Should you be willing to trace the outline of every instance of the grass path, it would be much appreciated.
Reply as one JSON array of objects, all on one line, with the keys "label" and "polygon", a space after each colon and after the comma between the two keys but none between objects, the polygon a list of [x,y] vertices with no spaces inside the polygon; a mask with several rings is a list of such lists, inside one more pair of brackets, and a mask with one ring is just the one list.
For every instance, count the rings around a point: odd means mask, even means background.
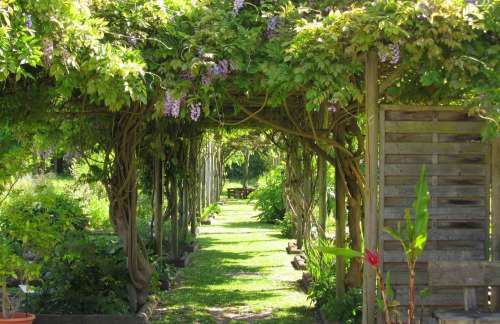
[{"label": "grass path", "polygon": [[251,206],[242,201],[228,201],[222,208],[222,214],[213,225],[201,227],[199,238],[201,249],[193,255],[193,262],[191,266],[181,271],[179,287],[162,295],[163,312],[162,319],[157,323],[315,323],[313,312],[305,294],[300,291],[296,282],[302,273],[294,270],[290,264],[291,258],[284,250],[288,240],[280,238],[279,231],[275,226],[260,223],[253,217],[256,213]]}]

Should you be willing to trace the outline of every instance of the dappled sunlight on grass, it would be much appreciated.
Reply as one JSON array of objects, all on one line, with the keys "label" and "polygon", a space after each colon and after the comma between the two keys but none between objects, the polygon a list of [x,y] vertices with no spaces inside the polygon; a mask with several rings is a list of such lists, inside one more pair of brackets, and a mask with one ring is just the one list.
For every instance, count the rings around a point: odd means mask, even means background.
[{"label": "dappled sunlight on grass", "polygon": [[257,212],[253,211],[253,206],[243,201],[229,200],[222,206],[223,214],[216,219],[215,225],[202,227],[199,239],[202,250],[194,253],[191,267],[181,270],[178,288],[163,294],[164,314],[160,323],[246,323],[250,321],[254,323],[315,323],[310,303],[304,294],[299,290],[296,282],[301,277],[301,272],[296,271],[289,265],[292,257],[283,252],[288,240],[279,237],[279,231],[272,225],[258,223],[254,216]]}]

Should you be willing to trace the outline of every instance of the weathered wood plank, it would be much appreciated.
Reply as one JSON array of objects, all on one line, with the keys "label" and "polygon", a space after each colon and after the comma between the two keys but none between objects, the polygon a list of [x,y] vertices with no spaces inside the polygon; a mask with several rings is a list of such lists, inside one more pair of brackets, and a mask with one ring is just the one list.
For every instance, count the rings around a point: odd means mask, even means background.
[{"label": "weathered wood plank", "polygon": [[484,164],[486,161],[485,157],[486,158],[485,154],[475,154],[477,155],[472,154],[450,155],[446,155],[440,154],[438,157],[438,163],[441,164]]},{"label": "weathered wood plank", "polygon": [[468,110],[465,107],[461,106],[450,106],[422,105],[414,105],[394,104],[381,104],[381,108],[387,111],[414,111],[418,112],[429,111],[442,111],[463,112]]},{"label": "weathered wood plank", "polygon": [[[428,232],[428,240],[443,240],[450,241],[457,240],[455,241],[472,240],[477,240],[481,241],[485,240],[486,234],[483,229],[430,229]],[[383,233],[383,240],[395,240],[387,233]]]},{"label": "weathered wood plank", "polygon": [[[486,183],[486,178],[483,176],[439,176],[437,180],[437,185],[480,185],[484,186]],[[416,176],[385,176],[384,183],[387,185],[413,185],[417,183],[418,177]]]},{"label": "weathered wood plank", "polygon": [[426,133],[422,134],[418,133],[385,133],[384,131],[385,138],[385,142],[389,143],[392,142],[402,142],[425,143],[431,143],[433,138],[432,134],[430,133]]},{"label": "weathered wood plank", "polygon": [[384,114],[386,122],[387,121],[431,121],[433,118],[433,112],[431,111],[395,111],[387,110],[389,111],[384,110]]},{"label": "weathered wood plank", "polygon": [[[450,251],[431,251],[425,250],[419,258],[420,262],[435,261],[441,261],[464,260],[474,260],[480,261],[485,259],[484,251],[456,251],[458,250]],[[384,262],[405,262],[406,259],[402,251],[384,251]]]},{"label": "weathered wood plank", "polygon": [[386,143],[385,148],[387,154],[479,154],[486,154],[488,150],[487,145],[480,143],[430,143],[426,144],[412,143]]},{"label": "weathered wood plank", "polygon": [[425,165],[429,176],[476,176],[480,175],[482,176],[486,175],[486,168],[484,165],[470,164],[442,165],[424,164],[385,164],[385,175],[388,176],[394,175],[403,176],[419,176],[422,166]]},{"label": "weathered wood plank", "polygon": [[439,324],[487,324],[500,323],[500,313],[480,312],[469,312],[461,310],[450,310],[446,311],[438,311],[433,314],[439,320]]},{"label": "weathered wood plank", "polygon": [[[406,154],[407,155],[395,154],[386,154],[384,161],[389,164],[428,164],[432,163],[432,155]],[[438,164],[485,164],[485,154],[454,155],[445,155],[439,154],[438,159]]]},{"label": "weathered wood plank", "polygon": [[500,262],[476,261],[472,262],[468,261],[432,261],[428,263],[429,283],[430,286],[441,287],[475,287],[500,286]]},{"label": "weathered wood plank", "polygon": [[[483,197],[461,197],[457,198],[438,198],[437,203],[439,207],[464,207],[485,206],[486,199]],[[385,206],[390,207],[410,207],[414,199],[415,198],[409,197],[385,197],[384,200]]]},{"label": "weathered wood plank", "polygon": [[475,133],[477,134],[461,134],[457,135],[453,134],[439,134],[438,137],[438,142],[445,143],[477,143],[481,141],[481,137],[480,133]]},{"label": "weathered wood plank", "polygon": [[386,133],[435,133],[458,134],[479,134],[486,124],[483,122],[459,121],[385,121],[385,129]]},{"label": "weathered wood plank", "polygon": [[[485,186],[475,186],[463,185],[459,186],[453,185],[438,185],[436,186],[429,186],[429,192],[432,197],[456,197],[465,196],[469,197],[480,196],[485,196]],[[387,197],[415,197],[415,187],[412,185],[386,185],[384,189],[384,195]]]},{"label": "weathered wood plank", "polygon": [[438,120],[443,121],[479,121],[483,120],[480,117],[476,116],[468,115],[470,114],[466,111],[438,111],[437,114]]},{"label": "weathered wood plank", "polygon": [[[416,297],[417,305],[432,306],[435,308],[440,307],[438,308],[445,307],[462,308],[464,304],[463,289],[461,288],[448,289],[444,288],[430,288],[431,294],[426,298],[422,299],[418,296]],[[406,286],[394,286],[395,298],[400,304],[404,306],[408,305],[408,290]],[[484,305],[487,301],[486,291],[483,288],[479,293],[478,298],[478,303]],[[421,286],[417,288],[417,292],[425,287]]]}]

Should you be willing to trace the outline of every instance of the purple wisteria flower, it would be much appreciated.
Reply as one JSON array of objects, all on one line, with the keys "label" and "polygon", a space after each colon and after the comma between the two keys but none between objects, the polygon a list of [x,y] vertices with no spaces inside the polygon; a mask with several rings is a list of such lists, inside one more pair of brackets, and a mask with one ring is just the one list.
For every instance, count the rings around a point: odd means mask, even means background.
[{"label": "purple wisteria flower", "polygon": [[273,16],[268,22],[266,29],[266,34],[267,38],[271,38],[276,29],[278,25],[279,20],[278,16]]},{"label": "purple wisteria flower", "polygon": [[233,13],[237,15],[243,7],[244,5],[244,0],[234,0],[233,5]]},{"label": "purple wisteria flower", "polygon": [[52,40],[48,39],[45,39],[43,42],[43,59],[44,63],[46,66],[50,66],[52,62],[54,46]]},{"label": "purple wisteria flower", "polygon": [[193,80],[193,76],[190,71],[182,71],[179,76],[182,80],[189,81]]},{"label": "purple wisteria flower", "polygon": [[380,62],[385,63],[389,57],[391,58],[389,62],[390,64],[394,65],[400,62],[400,52],[399,45],[397,44],[391,44],[389,45],[388,46],[389,52],[383,51],[382,53],[380,50],[378,54]]},{"label": "purple wisteria flower", "polygon": [[331,112],[335,113],[337,111],[337,107],[336,106],[332,104],[332,105],[328,107],[328,111]]},{"label": "purple wisteria flower", "polygon": [[136,46],[137,44],[137,38],[134,36],[128,36],[127,39],[128,43],[133,46]]},{"label": "purple wisteria flower", "polygon": [[398,63],[400,59],[400,54],[399,45],[397,44],[392,44],[390,45],[389,46],[390,51],[391,49],[392,58],[390,62],[390,63],[394,65]]},{"label": "purple wisteria flower", "polygon": [[164,110],[163,115],[166,116],[177,118],[179,115],[181,103],[182,99],[175,99],[170,92],[171,91],[166,91],[164,101]]},{"label": "purple wisteria flower", "polygon": [[231,65],[228,60],[224,59],[219,61],[208,69],[207,73],[203,74],[201,79],[203,84],[206,85],[210,84],[213,80],[217,78],[221,79],[225,79],[229,74],[231,71]]},{"label": "purple wisteria flower", "polygon": [[201,115],[201,103],[198,102],[190,105],[190,116],[193,121],[198,121]]},{"label": "purple wisteria flower", "polygon": [[388,53],[387,52],[383,52],[379,51],[378,53],[379,59],[381,63],[385,63],[386,62],[388,57]]},{"label": "purple wisteria flower", "polygon": [[213,66],[209,68],[208,73],[213,76],[216,77],[222,77],[222,78],[226,77],[229,73],[230,72],[229,67],[229,63],[226,59],[219,61],[218,63]]},{"label": "purple wisteria flower", "polygon": [[27,15],[26,18],[26,27],[30,29],[31,29],[33,25],[32,21],[32,17],[31,15]]}]

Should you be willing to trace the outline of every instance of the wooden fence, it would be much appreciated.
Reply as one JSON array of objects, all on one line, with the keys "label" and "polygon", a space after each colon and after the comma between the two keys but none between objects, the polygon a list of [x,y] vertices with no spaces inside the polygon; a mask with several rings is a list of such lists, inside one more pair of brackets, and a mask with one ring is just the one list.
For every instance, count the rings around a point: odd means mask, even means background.
[{"label": "wooden fence", "polygon": [[[414,197],[414,190],[422,165],[426,165],[428,172],[428,182],[431,199],[428,242],[417,266],[417,285],[419,289],[425,288],[427,284],[427,260],[488,260],[490,207],[491,165],[491,145],[481,142],[480,131],[484,126],[484,122],[474,117],[469,117],[466,110],[459,107],[437,107],[380,105],[380,192],[379,243],[384,271],[390,271],[397,300],[403,305],[407,305],[407,268],[400,244],[383,231],[384,226],[394,226],[403,221],[404,209],[410,207]],[[462,289],[443,289],[437,288],[430,291],[430,296],[419,302],[426,306],[423,310],[424,323],[434,323],[430,316],[433,309],[459,308],[463,306]],[[481,302],[486,303],[486,292],[483,292]]]}]

